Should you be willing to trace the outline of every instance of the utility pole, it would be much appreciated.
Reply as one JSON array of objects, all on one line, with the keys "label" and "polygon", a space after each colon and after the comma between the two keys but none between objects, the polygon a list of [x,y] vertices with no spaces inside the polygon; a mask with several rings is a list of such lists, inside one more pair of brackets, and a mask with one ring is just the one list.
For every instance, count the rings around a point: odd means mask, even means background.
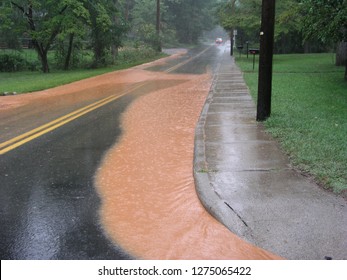
[{"label": "utility pole", "polygon": [[232,29],[232,31],[230,33],[230,56],[233,56],[233,52],[234,40],[233,41],[234,36],[233,33],[234,29]]},{"label": "utility pole", "polygon": [[157,43],[157,49],[160,53],[162,51],[160,35],[160,0],[157,0],[157,4],[156,21],[156,27]]},{"label": "utility pole", "polygon": [[[233,56],[234,44],[235,44],[234,40],[235,38],[234,29],[235,31],[234,26],[232,29],[231,27],[230,38],[231,45],[230,48],[230,56]],[[231,16],[232,18],[235,13],[235,5],[237,0],[231,0]]]},{"label": "utility pole", "polygon": [[273,47],[274,41],[275,12],[275,0],[262,0],[262,16],[260,38],[259,68],[258,89],[257,117],[257,121],[264,121],[270,116],[271,112],[271,102],[272,80]]}]

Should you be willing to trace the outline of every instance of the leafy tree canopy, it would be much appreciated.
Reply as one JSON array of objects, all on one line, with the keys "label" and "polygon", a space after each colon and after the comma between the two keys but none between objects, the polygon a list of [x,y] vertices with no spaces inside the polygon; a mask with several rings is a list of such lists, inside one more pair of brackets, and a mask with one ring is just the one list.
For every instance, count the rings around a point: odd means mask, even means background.
[{"label": "leafy tree canopy", "polygon": [[347,41],[347,0],[299,0],[300,4],[300,9],[303,21],[303,31],[306,39],[309,38],[317,38],[324,42],[330,42]]}]

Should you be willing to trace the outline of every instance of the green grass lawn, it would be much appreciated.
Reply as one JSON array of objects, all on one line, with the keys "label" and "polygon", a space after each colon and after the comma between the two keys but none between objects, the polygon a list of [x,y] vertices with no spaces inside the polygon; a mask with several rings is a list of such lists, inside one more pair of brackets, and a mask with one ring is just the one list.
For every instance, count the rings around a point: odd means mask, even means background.
[{"label": "green grass lawn", "polygon": [[122,53],[120,53],[120,58],[116,65],[97,69],[79,69],[67,71],[57,70],[53,69],[50,73],[44,74],[38,71],[28,71],[7,73],[5,72],[0,72],[0,94],[4,92],[11,92],[24,93],[36,91],[54,87],[91,77],[118,70],[127,68],[149,62],[165,56],[164,54],[151,54],[146,57],[138,55],[132,55],[127,52],[126,56]]},{"label": "green grass lawn", "polygon": [[[344,67],[336,67],[333,63],[333,54],[296,54],[292,55],[274,55],[273,77],[272,108],[271,117],[264,123],[266,128],[274,137],[278,139],[286,153],[290,156],[292,164],[302,171],[313,176],[320,183],[338,193],[347,189],[347,83],[344,79]],[[256,64],[255,71],[252,70],[252,57],[236,58],[237,63],[244,72],[245,79],[255,101],[257,93],[258,65]]]},{"label": "green grass lawn", "polygon": [[126,63],[115,66],[102,68],[98,69],[85,69],[65,71],[59,70],[54,70],[49,73],[45,74],[38,72],[32,72],[28,71],[22,72],[4,73],[0,73],[0,93],[5,92],[11,92],[24,93],[36,91],[54,87],[65,84],[91,77],[114,71],[127,68],[154,60],[154,58],[146,60],[141,60],[136,62],[130,63]]}]

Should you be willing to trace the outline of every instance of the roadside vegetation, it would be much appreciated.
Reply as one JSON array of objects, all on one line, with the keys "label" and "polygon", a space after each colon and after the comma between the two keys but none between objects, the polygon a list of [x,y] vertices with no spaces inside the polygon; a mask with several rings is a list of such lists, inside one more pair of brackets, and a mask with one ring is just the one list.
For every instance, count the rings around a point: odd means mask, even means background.
[{"label": "roadside vegetation", "polygon": [[[49,73],[54,66],[64,70],[86,67],[80,63],[81,56],[87,49],[92,59],[87,67],[99,68],[115,64],[121,59],[120,50],[129,42],[138,52],[143,51],[137,47],[145,46],[160,52],[163,45],[184,44],[196,44],[205,30],[212,29],[216,23],[211,7],[216,4],[211,0],[196,1],[192,0],[164,0],[160,1],[146,0],[92,0],[88,1],[80,0],[47,1],[39,0],[33,1],[25,0],[16,0],[12,1],[0,1],[0,49],[30,49],[35,50],[37,59],[35,63],[26,64],[18,57],[0,57],[4,61],[8,59],[13,60],[17,67],[10,69],[0,69],[0,71],[21,71],[23,67],[35,70],[39,69],[44,73]],[[56,65],[54,65],[50,55],[53,50]]]},{"label": "roadside vegetation", "polygon": [[[44,89],[150,61],[162,56],[159,51],[162,47],[197,44],[205,31],[211,30],[218,24],[224,28],[223,39],[236,39],[235,45],[244,52],[249,48],[258,48],[262,0],[256,0],[112,0],[79,0],[45,1],[14,0],[10,1],[0,1],[0,93],[9,92],[21,93]],[[337,192],[347,190],[347,95],[347,50],[347,17],[346,0],[281,0],[276,2],[276,18],[274,50],[276,54],[274,62],[272,115],[265,123],[266,128],[280,141],[296,167],[313,176],[321,183]],[[235,50],[235,55],[253,95],[257,93],[257,71],[253,71],[252,56],[239,58],[239,53]],[[336,54],[310,54],[316,52],[327,53],[332,51]],[[301,55],[288,53],[306,53]]]},{"label": "roadside vegetation", "polygon": [[159,1],[147,0],[111,0],[92,1],[79,0],[45,1],[13,0],[15,1],[0,1],[0,95],[16,92],[17,93],[29,92],[56,86],[107,72],[125,68],[144,63],[165,56],[161,52],[162,47],[167,47],[187,45],[196,45],[204,32],[213,28],[217,21],[213,20],[215,1],[209,0],[198,1],[192,0],[163,0]]},{"label": "roadside vegetation", "polygon": [[[346,0],[282,0],[276,2],[275,28],[274,41],[274,52],[278,54],[299,53],[335,52],[336,58],[335,62],[336,66],[345,66],[345,70],[342,74],[347,81],[347,17]],[[237,30],[236,45],[245,49],[248,42],[252,46],[256,46],[259,42],[259,34],[261,18],[262,0],[220,0],[220,5],[217,14],[221,25],[232,34]]]},{"label": "roadside vegetation", "polygon": [[[57,67],[53,67],[49,73],[44,74],[34,67],[39,67],[36,54],[33,50],[15,51],[0,51],[0,58],[6,54],[12,57],[17,57],[17,64],[12,63],[7,67],[15,67],[20,68],[21,71],[14,71],[0,72],[0,95],[6,94],[20,93],[24,93],[46,89],[80,80],[113,71],[127,68],[148,62],[165,56],[165,54],[156,52],[152,48],[144,47],[134,48],[129,47],[120,49],[116,63],[111,65],[98,68],[94,68],[88,67],[92,61],[92,54],[89,52],[85,52],[81,57],[80,63],[86,67],[80,67],[67,71],[62,70]],[[54,66],[57,61],[54,56],[54,51],[49,54]]]},{"label": "roadside vegetation", "polygon": [[[271,117],[264,124],[266,128],[281,144],[284,150],[290,157],[292,164],[297,168],[308,175],[312,175],[322,185],[338,193],[347,190],[347,83],[343,78],[344,66],[338,67],[334,65],[334,54],[290,54],[288,55],[274,55],[273,78],[272,107]],[[253,72],[252,56],[247,59],[244,54],[241,58],[236,56],[237,63],[244,73],[244,77],[253,97],[256,103],[258,77],[257,64]]]}]

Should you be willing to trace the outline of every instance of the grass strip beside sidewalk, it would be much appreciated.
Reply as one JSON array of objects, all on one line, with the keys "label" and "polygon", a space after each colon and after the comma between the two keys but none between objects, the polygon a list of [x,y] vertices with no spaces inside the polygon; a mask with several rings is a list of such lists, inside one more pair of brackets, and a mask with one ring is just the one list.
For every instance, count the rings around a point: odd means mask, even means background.
[{"label": "grass strip beside sidewalk", "polygon": [[[332,54],[292,54],[290,55],[274,55],[272,103],[272,110],[271,117],[264,123],[266,128],[281,144],[284,150],[289,155],[293,165],[306,174],[313,176],[318,183],[338,193],[347,192],[347,83],[344,79],[344,67],[334,67]],[[255,101],[256,101],[258,77],[258,65],[253,72],[252,58],[241,57],[237,59],[237,63],[244,73],[245,80]]]}]

